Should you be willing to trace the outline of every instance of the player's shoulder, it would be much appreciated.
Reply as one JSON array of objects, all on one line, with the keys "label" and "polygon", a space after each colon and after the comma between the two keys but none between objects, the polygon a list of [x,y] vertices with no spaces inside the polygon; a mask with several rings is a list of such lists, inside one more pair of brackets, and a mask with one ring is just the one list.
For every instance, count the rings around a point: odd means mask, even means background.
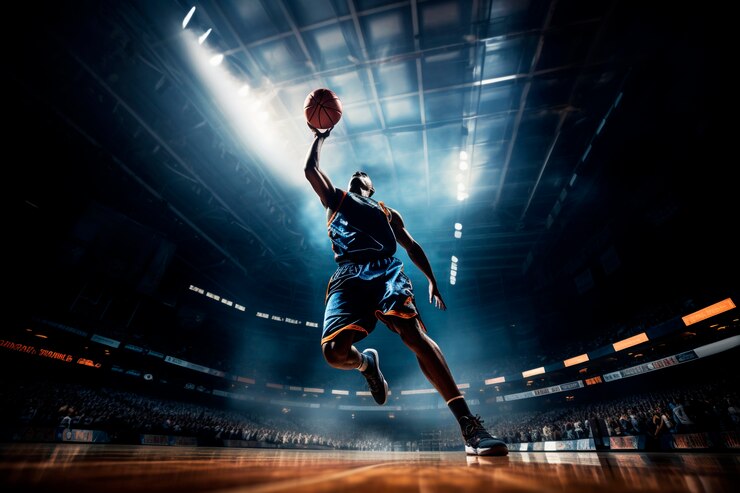
[{"label": "player's shoulder", "polygon": [[395,209],[391,207],[385,206],[384,206],[391,221],[391,222],[396,221],[403,223],[403,219],[400,213]]}]

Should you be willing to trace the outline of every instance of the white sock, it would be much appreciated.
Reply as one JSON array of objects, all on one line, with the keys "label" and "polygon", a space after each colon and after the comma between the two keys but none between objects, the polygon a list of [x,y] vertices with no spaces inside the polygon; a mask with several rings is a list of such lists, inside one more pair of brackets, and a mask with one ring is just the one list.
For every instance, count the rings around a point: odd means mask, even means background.
[{"label": "white sock", "polygon": [[368,361],[366,357],[361,353],[360,354],[361,362],[356,369],[360,371],[361,372],[363,372],[367,369],[368,365]]}]

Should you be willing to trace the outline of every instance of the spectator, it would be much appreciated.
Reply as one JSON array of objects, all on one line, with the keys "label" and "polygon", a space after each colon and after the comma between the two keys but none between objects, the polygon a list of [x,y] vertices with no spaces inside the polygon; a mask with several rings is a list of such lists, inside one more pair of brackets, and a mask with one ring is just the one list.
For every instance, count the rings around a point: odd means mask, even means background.
[{"label": "spectator", "polygon": [[694,422],[687,413],[682,402],[678,400],[669,404],[673,416],[673,420],[676,426],[676,433],[690,433],[694,431]]}]

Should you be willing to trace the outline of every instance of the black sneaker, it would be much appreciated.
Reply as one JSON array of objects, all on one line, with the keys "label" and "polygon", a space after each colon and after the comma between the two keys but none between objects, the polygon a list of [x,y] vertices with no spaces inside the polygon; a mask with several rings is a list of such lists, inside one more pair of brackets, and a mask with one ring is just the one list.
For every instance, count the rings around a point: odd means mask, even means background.
[{"label": "black sneaker", "polygon": [[379,357],[377,351],[374,349],[365,349],[362,353],[367,360],[367,368],[361,373],[366,379],[368,383],[370,391],[377,404],[382,405],[386,402],[388,393],[388,385],[381,372],[379,366]]},{"label": "black sneaker", "polygon": [[459,421],[465,443],[465,450],[468,455],[487,456],[504,456],[508,454],[508,449],[504,441],[494,437],[483,427],[480,416],[463,416]]}]

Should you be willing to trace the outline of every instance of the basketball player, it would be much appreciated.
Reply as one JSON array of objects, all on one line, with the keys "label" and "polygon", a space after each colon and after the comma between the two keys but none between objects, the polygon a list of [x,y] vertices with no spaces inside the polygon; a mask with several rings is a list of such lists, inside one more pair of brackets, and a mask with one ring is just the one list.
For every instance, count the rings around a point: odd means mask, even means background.
[{"label": "basketball player", "polygon": [[509,451],[503,441],[493,437],[483,426],[479,416],[473,416],[455,382],[439,346],[430,338],[417,310],[410,280],[404,273],[402,262],[394,256],[398,242],[408,253],[409,257],[429,281],[429,302],[442,311],[446,309],[430,264],[422,248],[411,236],[398,212],[371,198],[375,192],[372,181],[366,173],[358,171],[351,176],[347,191],[335,187],[327,175],[319,167],[321,148],[332,129],[321,132],[309,124],[315,138],[305,160],[305,175],[327,211],[328,231],[338,268],[330,279],[327,291],[324,323],[321,342],[323,355],[330,366],[340,369],[360,371],[367,381],[374,400],[380,405],[386,402],[389,387],[380,369],[378,352],[370,347],[361,352],[353,345],[372,332],[378,319],[399,335],[404,344],[415,353],[422,372],[445,400],[460,425],[467,455],[506,455]]}]

